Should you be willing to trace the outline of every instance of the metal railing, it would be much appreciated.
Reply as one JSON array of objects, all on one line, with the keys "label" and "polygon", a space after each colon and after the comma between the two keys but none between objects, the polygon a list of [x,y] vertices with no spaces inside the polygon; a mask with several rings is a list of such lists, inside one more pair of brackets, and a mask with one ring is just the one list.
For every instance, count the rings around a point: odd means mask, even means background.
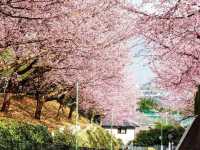
[{"label": "metal railing", "polygon": [[70,146],[63,143],[59,144],[49,143],[41,144],[28,142],[10,141],[0,141],[0,150],[75,150],[77,148],[77,149],[78,150],[106,150],[104,149],[91,148],[83,147],[78,147],[78,149],[76,146]]},{"label": "metal railing", "polygon": [[[130,146],[129,145],[128,150],[147,150],[152,149],[153,150],[153,149],[157,150],[161,150],[161,146],[159,145],[155,145],[157,146],[151,146],[147,147],[141,146]],[[163,146],[163,150],[168,150],[168,146]],[[175,150],[175,147],[173,147],[173,150]],[[171,150],[172,150],[172,149],[171,148]]]}]

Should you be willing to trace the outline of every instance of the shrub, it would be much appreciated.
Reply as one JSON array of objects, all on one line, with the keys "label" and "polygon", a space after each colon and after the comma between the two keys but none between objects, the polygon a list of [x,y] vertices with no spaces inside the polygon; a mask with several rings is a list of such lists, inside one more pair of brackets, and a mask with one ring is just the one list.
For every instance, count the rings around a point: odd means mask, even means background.
[{"label": "shrub", "polygon": [[95,125],[89,125],[87,128],[79,130],[76,135],[71,133],[70,131],[66,130],[62,133],[61,133],[58,131],[55,132],[53,138],[55,140],[53,140],[55,144],[64,144],[68,145],[72,147],[75,147],[76,141],[76,137],[77,139],[77,143],[79,147],[96,148],[110,149],[111,145],[110,144],[112,139],[113,148],[118,149],[119,149],[120,145],[119,146],[119,141],[116,139],[104,129],[99,126]]},{"label": "shrub", "polygon": [[24,123],[20,123],[13,120],[0,120],[0,149],[8,149],[11,147],[18,147],[15,149],[21,149],[19,150],[27,149],[33,146],[34,145],[39,145],[48,143],[52,143],[52,138],[46,127],[39,125],[33,125]]},{"label": "shrub", "polygon": [[1,119],[0,122],[0,149],[3,150],[11,150],[9,149],[16,150],[28,150],[35,149],[40,150],[45,149],[49,150],[58,149],[58,150],[63,149],[69,149],[69,147],[73,149],[75,147],[76,141],[76,137],[77,139],[79,148],[80,147],[93,148],[97,148],[110,149],[111,145],[110,144],[112,139],[112,141],[114,150],[115,149],[119,149],[119,141],[116,139],[104,129],[99,126],[95,125],[90,125],[86,128],[85,129],[81,129],[76,133],[78,134],[74,134],[68,130],[64,130],[63,133],[58,131],[55,131],[53,136],[48,132],[47,127],[46,127],[39,125],[35,125],[24,123],[18,122],[14,120],[10,119]]},{"label": "shrub", "polygon": [[153,109],[158,109],[158,105],[157,101],[149,98],[145,98],[141,99],[138,103],[140,113],[141,112],[149,111]]},{"label": "shrub", "polygon": [[65,144],[69,146],[75,146],[76,142],[76,138],[75,135],[73,135],[70,131],[66,130],[62,133],[58,131],[56,131],[54,132],[53,141],[55,144]]},{"label": "shrub", "polygon": [[[155,126],[155,128],[147,130],[143,130],[138,133],[135,140],[133,142],[134,145],[143,146],[149,146],[160,145],[161,142],[159,138],[161,134],[161,126],[159,125],[157,126]],[[179,141],[181,137],[184,132],[184,128],[183,128],[180,126],[167,125],[163,125],[162,127],[163,139],[163,143],[164,145],[168,145],[169,139],[168,140],[168,135],[170,134],[172,135],[172,139],[171,139],[174,143],[175,145],[178,144]]]},{"label": "shrub", "polygon": [[95,125],[91,125],[86,129],[88,130],[84,130],[78,133],[77,137],[79,142],[79,145],[82,147],[86,147],[90,148],[109,149],[111,148],[111,142],[112,140],[112,144],[113,148],[118,149],[119,149],[120,145],[119,146],[119,141],[104,129],[102,127]]}]

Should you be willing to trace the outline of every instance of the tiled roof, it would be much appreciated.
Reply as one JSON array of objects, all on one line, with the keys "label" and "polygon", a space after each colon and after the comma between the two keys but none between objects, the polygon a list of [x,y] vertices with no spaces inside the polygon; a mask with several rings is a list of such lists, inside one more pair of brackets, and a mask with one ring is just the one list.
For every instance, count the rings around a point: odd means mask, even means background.
[{"label": "tiled roof", "polygon": [[110,128],[111,126],[115,127],[119,127],[134,128],[139,127],[139,125],[137,125],[134,121],[122,120],[113,121],[113,122],[112,124],[111,119],[104,119],[102,123],[103,128],[104,127],[106,127]]}]

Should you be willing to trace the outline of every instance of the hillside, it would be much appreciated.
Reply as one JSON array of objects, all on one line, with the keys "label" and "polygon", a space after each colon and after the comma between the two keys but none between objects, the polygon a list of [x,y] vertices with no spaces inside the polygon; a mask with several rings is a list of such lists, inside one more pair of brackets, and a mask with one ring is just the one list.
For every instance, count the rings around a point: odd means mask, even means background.
[{"label": "hillside", "polygon": [[[112,139],[113,146],[115,149],[119,149],[120,145],[118,140],[111,135],[105,130],[99,126],[94,124],[90,124],[86,118],[82,117],[79,118],[79,123],[80,127],[76,134],[75,121],[75,112],[73,115],[72,120],[68,120],[67,117],[69,109],[65,107],[63,115],[62,113],[58,119],[57,115],[57,111],[60,105],[54,101],[48,102],[45,104],[43,109],[42,114],[41,120],[37,120],[33,118],[35,109],[36,101],[29,98],[23,98],[25,99],[14,100],[12,99],[9,111],[7,114],[0,112],[0,128],[1,132],[4,136],[3,138],[7,140],[1,140],[0,146],[4,145],[5,149],[10,148],[9,146],[21,149],[29,149],[31,145],[26,145],[25,142],[33,143],[37,143],[36,145],[43,143],[43,146],[48,146],[49,141],[45,141],[45,137],[48,136],[49,140],[53,140],[54,147],[57,144],[65,144],[69,146],[74,147],[76,143],[74,139],[77,139],[78,145],[80,147],[110,149],[110,142]],[[11,141],[15,141],[19,144],[9,145],[13,143],[6,144]],[[0,99],[0,106],[2,103],[2,96]],[[29,139],[25,139],[27,135],[29,135]],[[47,130],[44,126],[48,126],[48,132]],[[33,126],[35,125],[44,125],[42,126]],[[3,134],[4,132],[7,134]]]},{"label": "hillside", "polygon": [[[70,120],[67,119],[67,114],[68,116],[69,109],[67,108],[64,109],[64,114],[60,113],[60,117],[57,117],[57,111],[59,107],[59,105],[57,102],[53,101],[45,103],[43,108],[42,111],[42,115],[41,120],[37,120],[33,118],[36,104],[36,101],[32,99],[28,98],[22,98],[24,99],[19,99],[11,100],[9,111],[7,114],[0,112],[0,119],[3,118],[10,118],[14,119],[18,121],[25,122],[33,124],[39,124],[47,126],[50,131],[56,129],[57,129],[63,126],[68,126],[74,124],[75,124],[75,112],[73,115],[72,119]],[[79,123],[81,127],[85,127],[88,123],[89,122],[86,118],[80,117],[79,119]],[[0,107],[2,104],[2,97],[0,97]]]}]

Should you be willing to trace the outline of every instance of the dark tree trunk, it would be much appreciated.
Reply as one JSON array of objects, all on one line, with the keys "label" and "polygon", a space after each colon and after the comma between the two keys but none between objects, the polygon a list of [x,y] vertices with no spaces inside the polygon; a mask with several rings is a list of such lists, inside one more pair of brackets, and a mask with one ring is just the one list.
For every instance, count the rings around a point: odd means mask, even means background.
[{"label": "dark tree trunk", "polygon": [[194,114],[196,115],[200,115],[200,86],[199,84],[198,89],[195,96],[194,103]]},{"label": "dark tree trunk", "polygon": [[36,98],[37,102],[35,114],[35,119],[36,119],[40,120],[42,112],[42,110],[44,103],[44,99],[40,99],[39,97]]},{"label": "dark tree trunk", "polygon": [[94,119],[93,121],[94,117],[94,113],[93,112],[89,112],[87,118],[88,116],[88,118],[90,121],[90,123],[93,123]]},{"label": "dark tree trunk", "polygon": [[4,98],[1,110],[1,112],[6,112],[7,113],[9,109],[10,103],[10,101],[11,93],[4,93]]},{"label": "dark tree trunk", "polygon": [[92,124],[93,122],[94,124],[95,119],[94,121],[95,114],[93,112],[90,120]]},{"label": "dark tree trunk", "polygon": [[57,117],[61,116],[60,115],[60,111],[62,111],[63,114],[64,112],[64,106],[61,104],[60,104],[57,114],[56,118]]},{"label": "dark tree trunk", "polygon": [[71,119],[72,117],[73,111],[74,113],[75,108],[76,107],[72,106],[70,108],[69,116],[68,114],[68,119]]}]

